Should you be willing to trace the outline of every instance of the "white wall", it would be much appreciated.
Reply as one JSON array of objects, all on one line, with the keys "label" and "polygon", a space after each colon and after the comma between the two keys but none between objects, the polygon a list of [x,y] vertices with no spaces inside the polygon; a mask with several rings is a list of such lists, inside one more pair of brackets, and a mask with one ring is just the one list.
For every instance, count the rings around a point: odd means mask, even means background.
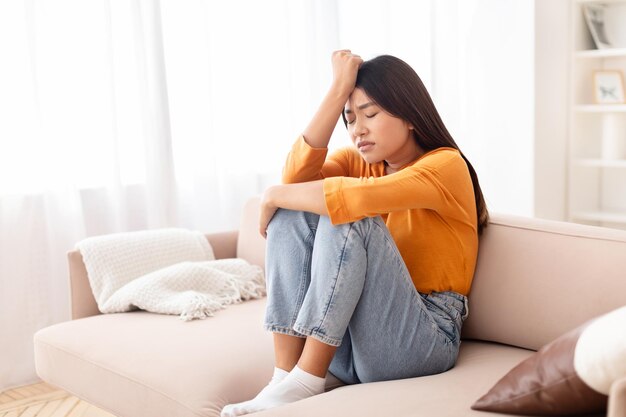
[{"label": "white wall", "polygon": [[462,150],[475,167],[490,211],[530,216],[534,214],[535,187],[534,182],[534,0],[475,0],[458,2],[433,2],[435,10],[434,34],[435,44],[434,53],[433,96],[445,122]]},{"label": "white wall", "polygon": [[535,7],[535,139],[535,199],[534,216],[538,217],[565,221],[567,195],[566,191],[567,175],[567,132],[568,118],[567,113],[568,103],[569,69],[569,26],[570,0],[535,0]]},{"label": "white wall", "polygon": [[474,0],[461,2],[434,2],[433,71],[432,94],[443,118],[460,147],[475,167],[490,211],[561,220],[566,218],[567,148],[568,120],[570,0]]}]

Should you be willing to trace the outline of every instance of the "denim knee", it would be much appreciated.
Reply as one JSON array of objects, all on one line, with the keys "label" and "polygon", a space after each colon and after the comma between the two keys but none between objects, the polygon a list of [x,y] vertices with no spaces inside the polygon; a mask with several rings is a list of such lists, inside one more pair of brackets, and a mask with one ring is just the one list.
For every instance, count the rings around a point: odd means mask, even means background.
[{"label": "denim knee", "polygon": [[268,234],[272,229],[283,230],[286,228],[291,228],[298,224],[307,224],[312,231],[316,230],[320,215],[302,211],[298,211],[279,208],[275,213],[268,225]]},{"label": "denim knee", "polygon": [[268,226],[268,230],[271,228],[281,228],[286,226],[297,219],[298,212],[290,210],[284,209],[279,208],[274,214]]},{"label": "denim knee", "polygon": [[325,227],[327,232],[332,232],[341,230],[343,228],[356,228],[363,236],[366,235],[370,228],[374,225],[386,230],[386,225],[384,221],[381,216],[370,217],[366,217],[362,219],[353,222],[336,225],[332,224],[329,217],[325,216],[321,216],[318,223],[320,228]]}]

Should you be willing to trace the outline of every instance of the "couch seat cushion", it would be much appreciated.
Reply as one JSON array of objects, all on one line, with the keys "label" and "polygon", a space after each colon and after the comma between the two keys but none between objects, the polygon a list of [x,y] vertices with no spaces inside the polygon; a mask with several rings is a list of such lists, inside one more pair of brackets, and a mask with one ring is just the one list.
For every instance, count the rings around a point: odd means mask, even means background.
[{"label": "couch seat cushion", "polygon": [[371,417],[387,416],[402,417],[429,416],[444,417],[487,417],[510,416],[509,414],[497,414],[471,410],[471,405],[502,376],[518,363],[532,355],[535,352],[499,344],[485,342],[463,341],[457,365],[449,371],[438,375],[393,381],[344,386],[323,394],[278,408],[247,415],[251,417],[291,417],[348,416]]},{"label": "couch seat cushion", "polygon": [[[141,312],[99,315],[58,324],[39,331],[35,336],[35,358],[37,372],[44,380],[120,417],[216,417],[225,404],[247,400],[255,396],[271,377],[273,369],[273,344],[271,334],[261,329],[266,299],[261,299],[230,306],[208,319],[183,322],[178,317]],[[396,417],[423,415],[443,417],[472,416],[489,416],[494,414],[470,410],[471,404],[513,367],[535,352],[492,343],[463,341],[457,366],[446,373],[427,377],[341,387],[321,395],[276,409],[249,415],[254,417],[282,416],[317,417],[321,415],[370,416],[392,415]]]},{"label": "couch seat cushion", "polygon": [[151,417],[162,416],[177,417],[218,416],[223,405],[252,398],[270,380],[273,370],[273,344],[271,334],[262,329],[266,298],[229,306],[209,319],[184,322],[175,316],[138,312],[99,315],[58,324],[39,331],[35,336],[35,359],[37,372],[42,379],[120,417]]}]

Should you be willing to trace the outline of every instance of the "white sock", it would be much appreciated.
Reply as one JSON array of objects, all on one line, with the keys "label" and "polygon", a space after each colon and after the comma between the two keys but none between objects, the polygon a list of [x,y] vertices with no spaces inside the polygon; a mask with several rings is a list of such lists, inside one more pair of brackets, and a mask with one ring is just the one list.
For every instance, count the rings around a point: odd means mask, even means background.
[{"label": "white sock", "polygon": [[321,378],[304,371],[296,365],[293,370],[278,383],[271,383],[266,387],[252,400],[240,403],[227,405],[223,409],[221,413],[221,417],[235,417],[272,408],[316,395],[324,392],[325,384],[325,378]]},{"label": "white sock", "polygon": [[257,396],[259,395],[273,385],[281,382],[289,373],[289,372],[283,369],[276,367],[275,366],[273,375],[270,381],[267,386],[263,388],[259,394],[257,394]]},{"label": "white sock", "polygon": [[276,367],[275,366],[273,375],[268,385],[272,385],[272,384],[281,382],[289,373],[289,372],[283,369]]},{"label": "white sock", "polygon": [[[279,383],[290,373],[282,368],[275,367],[273,375],[270,381],[267,386],[263,388],[257,396],[257,397],[267,390],[267,389],[273,385]],[[225,417],[233,415],[232,412],[232,407],[240,405],[245,403],[238,403],[236,404],[226,405],[223,409],[221,413],[221,417]]]}]

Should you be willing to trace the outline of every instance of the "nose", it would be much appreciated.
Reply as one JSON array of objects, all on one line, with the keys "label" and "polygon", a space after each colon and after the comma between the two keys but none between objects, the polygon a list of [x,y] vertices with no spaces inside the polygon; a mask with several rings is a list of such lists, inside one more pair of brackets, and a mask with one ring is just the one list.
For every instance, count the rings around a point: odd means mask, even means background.
[{"label": "nose", "polygon": [[354,128],[353,133],[355,137],[361,137],[367,134],[368,132],[367,128],[362,120],[361,120],[356,119],[354,123]]}]

